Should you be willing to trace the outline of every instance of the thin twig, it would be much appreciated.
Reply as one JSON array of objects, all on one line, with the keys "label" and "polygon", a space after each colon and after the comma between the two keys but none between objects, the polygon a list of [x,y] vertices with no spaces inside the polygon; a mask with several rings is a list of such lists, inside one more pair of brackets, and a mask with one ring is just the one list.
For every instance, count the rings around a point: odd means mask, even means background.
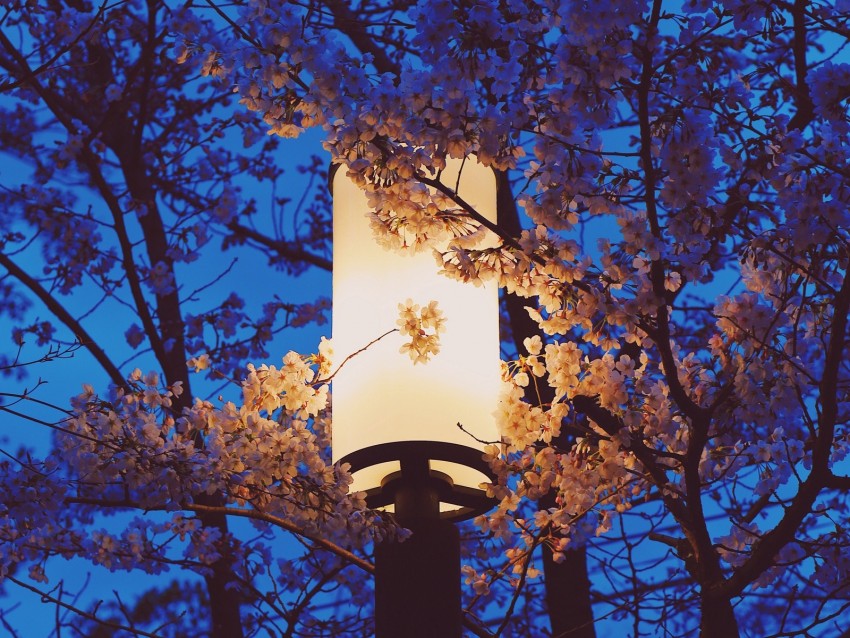
[{"label": "thin twig", "polygon": [[53,596],[48,593],[21,581],[12,576],[7,575],[5,578],[9,581],[23,588],[39,595],[42,602],[49,602],[69,610],[82,617],[93,621],[101,625],[115,629],[127,631],[136,635],[148,638],[163,638],[160,634],[150,633],[140,629],[135,628],[99,618],[96,615],[88,613]]}]

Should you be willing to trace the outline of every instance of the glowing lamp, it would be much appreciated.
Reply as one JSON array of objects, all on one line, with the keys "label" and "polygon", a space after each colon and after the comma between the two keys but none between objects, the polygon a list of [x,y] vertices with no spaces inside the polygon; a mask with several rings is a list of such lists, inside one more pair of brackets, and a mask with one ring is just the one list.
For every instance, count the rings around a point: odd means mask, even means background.
[{"label": "glowing lamp", "polygon": [[[409,254],[384,248],[377,243],[370,228],[367,198],[341,168],[332,175],[333,211],[333,336],[335,352],[339,358],[357,352],[339,371],[333,381],[333,460],[350,463],[355,482],[351,489],[366,491],[370,507],[395,508],[397,515],[420,515],[425,507],[444,520],[462,519],[490,508],[480,484],[490,480],[488,467],[481,458],[485,442],[499,440],[494,417],[500,380],[497,286],[492,282],[478,287],[441,276],[431,251]],[[440,334],[440,351],[426,363],[415,364],[400,348],[405,339],[397,331],[362,349],[395,326],[399,315],[398,305],[409,299],[423,306],[435,299],[446,318],[445,331]],[[469,158],[465,162],[451,160],[439,179],[481,214],[495,223],[497,186],[494,172]]]}]

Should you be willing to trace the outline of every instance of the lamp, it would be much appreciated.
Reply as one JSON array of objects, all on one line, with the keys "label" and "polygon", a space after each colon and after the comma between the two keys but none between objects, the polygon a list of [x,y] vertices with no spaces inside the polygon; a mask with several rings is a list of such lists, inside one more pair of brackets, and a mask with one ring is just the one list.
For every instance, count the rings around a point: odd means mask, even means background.
[{"label": "lamp", "polygon": [[[399,304],[409,298],[421,305],[436,300],[446,319],[445,331],[440,336],[440,352],[426,363],[414,365],[407,354],[399,352],[403,339],[398,333],[391,334],[358,353],[339,370],[333,381],[333,459],[350,463],[354,479],[353,491],[365,491],[370,507],[409,507],[408,499],[400,489],[402,474],[408,473],[431,487],[441,519],[460,520],[490,508],[479,483],[490,481],[488,468],[482,459],[483,441],[499,440],[494,417],[499,386],[498,290],[495,281],[477,287],[440,275],[430,250],[410,255],[382,247],[375,241],[368,218],[370,210],[366,195],[342,169],[332,175],[334,240],[333,247],[333,335],[335,352],[345,354],[357,352],[396,324]],[[473,159],[449,160],[439,179],[489,220],[496,222],[496,175]]]},{"label": "lamp", "polygon": [[[369,507],[392,509],[398,522],[414,533],[403,543],[383,542],[375,546],[375,629],[377,638],[457,638],[461,637],[460,545],[458,528],[451,523],[488,510],[492,502],[478,486],[492,478],[482,456],[484,442],[499,440],[494,416],[499,386],[498,292],[495,281],[476,287],[439,275],[431,253],[403,254],[379,246],[368,223],[370,209],[365,193],[340,169],[332,177],[334,239],[333,298],[333,338],[336,353],[358,353],[337,371],[333,381],[333,418],[332,441],[334,461],[350,463],[354,481],[351,490],[366,492]],[[399,351],[404,339],[396,332],[372,343],[396,324],[399,303],[409,298],[423,305],[435,300],[447,319],[437,355],[423,365],[414,365],[409,356]],[[491,221],[496,222],[496,177],[493,171],[471,160],[449,160],[439,180]]]}]

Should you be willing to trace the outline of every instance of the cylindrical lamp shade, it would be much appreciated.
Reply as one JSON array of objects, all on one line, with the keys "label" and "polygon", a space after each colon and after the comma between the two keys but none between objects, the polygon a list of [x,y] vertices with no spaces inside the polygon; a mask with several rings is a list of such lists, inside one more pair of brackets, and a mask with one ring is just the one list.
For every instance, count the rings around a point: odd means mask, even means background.
[{"label": "cylindrical lamp shade", "polygon": [[[434,299],[446,318],[445,329],[440,335],[440,351],[426,363],[414,364],[409,355],[399,351],[405,339],[396,331],[354,356],[338,371],[333,381],[333,460],[351,463],[354,478],[353,491],[366,491],[372,507],[390,505],[394,500],[385,487],[400,477],[403,466],[423,468],[431,478],[438,477],[441,518],[464,518],[489,508],[478,485],[491,479],[481,454],[485,443],[500,440],[493,413],[497,405],[500,377],[497,283],[474,286],[440,275],[431,251],[409,254],[384,248],[377,243],[370,227],[367,197],[340,168],[333,177],[333,341],[337,361],[359,350],[395,326],[399,315],[398,305],[409,299],[423,307]],[[494,223],[496,219],[496,179],[493,171],[472,161],[450,161],[440,180],[458,192],[459,196]]]}]

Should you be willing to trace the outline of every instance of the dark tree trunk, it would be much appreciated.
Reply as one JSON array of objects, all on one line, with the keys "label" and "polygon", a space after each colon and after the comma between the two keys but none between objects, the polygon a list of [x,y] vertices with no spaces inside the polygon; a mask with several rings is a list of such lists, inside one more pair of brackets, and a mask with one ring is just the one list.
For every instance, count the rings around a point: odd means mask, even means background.
[{"label": "dark tree trunk", "polygon": [[[209,598],[211,625],[211,638],[243,638],[244,634],[241,620],[240,607],[241,597],[238,591],[231,587],[234,580],[232,570],[232,560],[229,546],[221,546],[222,557],[212,565],[212,574],[205,578]],[[226,537],[228,530],[226,516],[219,514],[203,514],[198,516],[205,527],[216,527]],[[211,496],[203,495],[198,498],[198,502],[209,505],[221,505],[221,498],[217,495]]]},{"label": "dark tree trunk", "polygon": [[585,548],[568,549],[564,554],[564,560],[558,563],[553,560],[552,553],[548,547],[543,548],[543,563],[546,588],[545,598],[552,629],[553,638],[595,638],[594,620],[590,600],[590,584],[587,572]]},{"label": "dark tree trunk", "polygon": [[[181,381],[184,392],[174,403],[175,414],[180,414],[184,408],[191,406],[193,401],[186,361],[188,357],[185,348],[184,324],[178,292],[174,291],[156,295],[156,315],[159,320],[159,335],[150,335],[153,345],[153,349],[161,363],[168,385]],[[212,625],[211,638],[244,638],[240,612],[241,596],[233,586],[232,560],[229,544],[224,540],[219,550],[222,557],[211,566],[212,574],[205,578],[208,591]],[[168,245],[165,229],[157,206],[155,193],[143,166],[136,163],[138,158],[132,152],[125,155],[119,153],[126,180],[131,192],[138,201],[147,203],[149,213],[140,218],[140,225],[144,234],[150,264],[165,263],[173,275],[173,264],[167,252]],[[228,537],[228,524],[225,515],[214,513],[198,515],[204,526],[217,528],[224,539]],[[225,503],[222,494],[200,494],[196,498],[199,505],[220,506]],[[204,442],[199,438],[196,442],[199,447],[203,447]],[[163,344],[171,340],[172,346],[166,349]],[[158,345],[154,340],[159,337]]]},{"label": "dark tree trunk", "polygon": [[729,599],[712,596],[710,590],[704,588],[701,594],[701,615],[700,638],[739,638],[740,634],[733,607]]},{"label": "dark tree trunk", "polygon": [[[553,637],[576,638],[596,638],[590,594],[590,585],[587,571],[586,552],[584,548],[569,549],[564,552],[564,561],[554,562],[551,549],[543,546],[543,561],[546,592],[545,596]],[[540,333],[539,328],[524,309],[530,301],[510,294],[505,298],[513,340],[517,351],[523,353],[523,339]],[[501,175],[498,194],[498,223],[513,236],[519,237],[521,229],[517,208],[505,175]],[[552,401],[553,393],[547,383],[538,385],[543,401]],[[549,493],[539,502],[542,508],[555,506],[555,494]],[[553,444],[566,449],[570,443],[563,434]]]}]

